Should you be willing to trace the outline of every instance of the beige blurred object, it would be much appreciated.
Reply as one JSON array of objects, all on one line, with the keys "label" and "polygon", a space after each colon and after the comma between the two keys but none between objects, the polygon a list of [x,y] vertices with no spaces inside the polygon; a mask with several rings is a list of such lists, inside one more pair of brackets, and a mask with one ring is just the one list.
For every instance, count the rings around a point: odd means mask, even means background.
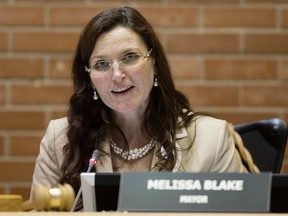
[{"label": "beige blurred object", "polygon": [[22,202],[22,211],[29,211],[33,210],[33,205],[31,201],[30,200],[26,200]]},{"label": "beige blurred object", "polygon": [[22,211],[22,200],[23,200],[21,195],[0,195],[0,211]]},{"label": "beige blurred object", "polygon": [[59,185],[55,188],[51,188],[50,186],[37,185],[34,189],[33,194],[32,205],[35,210],[39,211],[43,211],[43,210],[47,211],[52,210],[65,211],[69,211],[72,207],[75,198],[75,194],[73,189],[69,184],[65,184],[63,185]]}]

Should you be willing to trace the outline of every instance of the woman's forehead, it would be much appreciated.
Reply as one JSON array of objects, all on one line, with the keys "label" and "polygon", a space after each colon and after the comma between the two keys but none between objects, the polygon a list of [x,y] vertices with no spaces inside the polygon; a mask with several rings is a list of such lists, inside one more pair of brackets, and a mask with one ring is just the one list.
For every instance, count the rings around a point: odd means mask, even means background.
[{"label": "woman's forehead", "polygon": [[111,53],[111,49],[114,52],[125,49],[136,48],[136,49],[145,50],[147,49],[145,44],[140,35],[131,29],[127,27],[124,27],[120,26],[122,27],[117,27],[107,32],[101,34],[97,40],[93,51],[94,54],[99,55],[97,54],[105,55],[105,52]]}]

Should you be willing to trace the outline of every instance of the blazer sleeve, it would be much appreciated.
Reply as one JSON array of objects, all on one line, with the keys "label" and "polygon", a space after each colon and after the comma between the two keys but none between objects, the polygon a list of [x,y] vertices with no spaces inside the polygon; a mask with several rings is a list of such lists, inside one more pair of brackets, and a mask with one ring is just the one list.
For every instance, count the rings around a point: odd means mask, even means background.
[{"label": "blazer sleeve", "polygon": [[64,137],[67,135],[64,133],[63,125],[62,121],[56,120],[51,120],[47,128],[46,132],[40,143],[40,151],[37,157],[35,164],[32,184],[30,196],[30,200],[32,199],[33,191],[36,185],[49,185],[53,187],[57,185],[61,175],[61,165],[63,161],[63,147],[66,142]]}]

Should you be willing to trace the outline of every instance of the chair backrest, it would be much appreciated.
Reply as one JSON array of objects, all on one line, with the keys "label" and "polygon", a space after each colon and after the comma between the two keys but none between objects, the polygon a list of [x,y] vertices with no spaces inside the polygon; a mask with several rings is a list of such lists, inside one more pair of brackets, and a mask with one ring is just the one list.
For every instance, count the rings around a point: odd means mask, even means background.
[{"label": "chair backrest", "polygon": [[245,147],[247,148],[250,153],[252,157],[254,162],[260,170],[262,172],[267,172],[280,173],[285,151],[287,140],[288,131],[286,122],[279,118],[273,118],[235,125],[234,124],[234,129],[238,132],[242,139]]}]

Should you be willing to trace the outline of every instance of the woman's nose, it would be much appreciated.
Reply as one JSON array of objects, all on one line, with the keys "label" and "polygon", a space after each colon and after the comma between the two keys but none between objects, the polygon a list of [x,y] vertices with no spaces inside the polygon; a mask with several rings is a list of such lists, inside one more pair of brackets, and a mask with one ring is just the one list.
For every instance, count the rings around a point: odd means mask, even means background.
[{"label": "woman's nose", "polygon": [[113,69],[112,80],[118,82],[122,80],[122,79],[126,77],[126,74],[122,73],[124,72],[123,69],[124,68],[121,68],[120,64],[113,64],[112,71]]}]

